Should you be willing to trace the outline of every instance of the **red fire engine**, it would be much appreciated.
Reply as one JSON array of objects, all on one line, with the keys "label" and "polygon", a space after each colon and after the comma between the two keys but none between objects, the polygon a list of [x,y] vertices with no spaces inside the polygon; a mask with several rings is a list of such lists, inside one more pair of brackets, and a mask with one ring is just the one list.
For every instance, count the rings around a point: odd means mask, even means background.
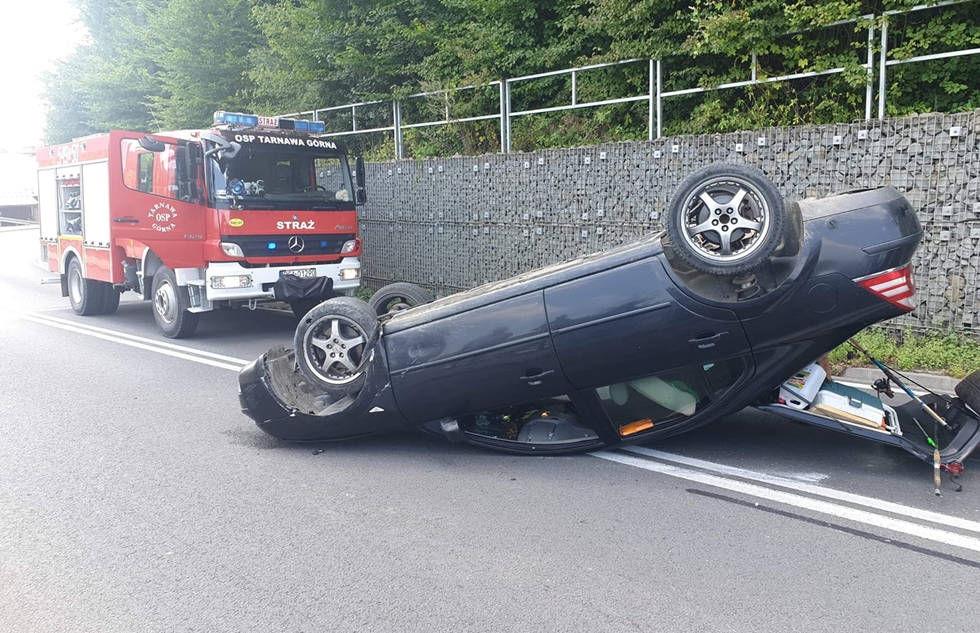
[{"label": "red fire engine", "polygon": [[358,157],[353,182],[344,146],[322,136],[323,123],[216,111],[212,129],[155,134],[115,131],[37,150],[39,209],[42,251],[51,271],[61,273],[62,293],[80,316],[115,313],[121,292],[131,290],[152,303],[155,320],[166,337],[179,338],[193,335],[199,313],[221,306],[255,306],[264,301],[285,301],[299,314],[334,294],[350,294],[360,284],[360,243],[355,205],[365,202],[363,161]]}]

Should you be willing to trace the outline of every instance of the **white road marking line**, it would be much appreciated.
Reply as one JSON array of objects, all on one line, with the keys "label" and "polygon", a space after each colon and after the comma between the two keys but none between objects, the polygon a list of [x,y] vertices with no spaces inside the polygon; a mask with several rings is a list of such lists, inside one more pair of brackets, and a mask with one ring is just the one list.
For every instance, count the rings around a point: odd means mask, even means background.
[{"label": "white road marking line", "polygon": [[237,363],[240,367],[246,365],[250,361],[166,342],[160,341],[77,322],[41,314],[12,311],[13,310],[1,309],[7,312],[35,322],[41,322],[65,326],[73,331],[86,330],[98,334],[105,335],[100,337],[112,340],[108,337],[126,339],[142,343],[146,345],[169,349],[185,354],[192,354],[230,363]]},{"label": "white road marking line", "polygon": [[[170,350],[160,346],[141,343],[136,340],[128,340],[114,334],[105,334],[106,330],[89,330],[77,327],[73,324],[66,324],[53,321],[49,319],[27,314],[17,314],[19,318],[29,321],[109,341],[181,359],[238,372],[244,365],[224,363],[197,355]],[[199,353],[189,348],[183,348],[195,353]]]},{"label": "white road marking line", "polygon": [[645,456],[714,472],[723,475],[732,476],[790,489],[839,501],[867,507],[907,517],[980,533],[980,522],[968,520],[842,491],[762,473],[642,447],[631,446],[620,449]]},{"label": "white road marking line", "polygon": [[980,552],[980,539],[933,528],[883,515],[781,491],[684,468],[627,455],[605,451],[589,453],[596,457],[682,479],[825,514],[831,516],[897,532],[964,549]]}]

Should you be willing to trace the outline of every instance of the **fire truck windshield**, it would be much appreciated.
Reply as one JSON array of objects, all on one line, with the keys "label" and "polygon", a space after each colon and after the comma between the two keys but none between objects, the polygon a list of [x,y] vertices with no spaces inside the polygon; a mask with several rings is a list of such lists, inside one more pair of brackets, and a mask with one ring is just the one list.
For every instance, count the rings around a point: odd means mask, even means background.
[{"label": "fire truck windshield", "polygon": [[277,209],[326,210],[350,207],[354,199],[349,167],[344,156],[332,155],[304,148],[244,145],[232,158],[221,158],[210,163],[212,193],[218,206],[233,206],[244,209]]}]

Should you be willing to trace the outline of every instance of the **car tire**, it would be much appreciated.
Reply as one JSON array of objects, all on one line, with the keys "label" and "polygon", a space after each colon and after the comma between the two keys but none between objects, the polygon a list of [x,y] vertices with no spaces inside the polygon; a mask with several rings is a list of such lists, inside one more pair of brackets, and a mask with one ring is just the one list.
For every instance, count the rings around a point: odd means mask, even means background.
[{"label": "car tire", "polygon": [[960,381],[954,388],[956,395],[976,413],[980,415],[980,370],[977,370]]},{"label": "car tire", "polygon": [[105,306],[104,283],[85,278],[79,260],[73,257],[69,264],[67,272],[67,281],[69,301],[74,312],[81,316],[89,316],[102,314]]},{"label": "car tire", "polygon": [[402,311],[432,301],[431,295],[421,287],[415,284],[404,282],[398,282],[384,286],[372,295],[368,303],[378,316]]},{"label": "car tire", "polygon": [[699,170],[683,181],[676,191],[668,207],[667,231],[674,253],[685,263],[698,271],[718,275],[736,275],[751,271],[767,260],[782,240],[786,217],[783,199],[770,180],[758,169],[742,165],[714,164]]},{"label": "car tire", "polygon": [[189,312],[190,300],[187,288],[178,286],[174,272],[162,266],[153,274],[152,291],[153,312],[155,321],[162,332],[166,337],[175,339],[190,337],[195,331],[198,324],[198,314]]},{"label": "car tire", "polygon": [[340,296],[328,300],[316,306],[303,317],[294,335],[294,343],[296,363],[303,374],[311,383],[335,399],[355,394],[363,387],[366,378],[367,364],[363,362],[366,354],[371,355],[370,346],[378,325],[376,312],[365,302],[352,297]]},{"label": "car tire", "polygon": [[103,288],[104,300],[102,312],[104,314],[114,314],[118,309],[120,298],[120,292],[114,289],[110,283],[104,283]]}]

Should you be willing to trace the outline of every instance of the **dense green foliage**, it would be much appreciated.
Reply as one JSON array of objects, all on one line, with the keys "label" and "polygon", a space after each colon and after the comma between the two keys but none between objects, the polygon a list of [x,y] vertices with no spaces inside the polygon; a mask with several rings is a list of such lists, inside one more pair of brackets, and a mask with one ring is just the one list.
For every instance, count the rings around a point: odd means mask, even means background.
[{"label": "dense green foliage", "polygon": [[[920,334],[910,331],[901,332],[878,327],[873,327],[858,334],[855,338],[859,344],[877,359],[889,366],[904,371],[921,371],[942,373],[961,378],[975,371],[980,365],[980,343],[950,330]],[[836,374],[848,366],[873,366],[870,360],[847,343],[830,352],[830,360]]]},{"label": "dense green foliage", "polygon": [[[373,100],[402,99],[405,123],[432,121],[444,117],[447,109],[454,120],[499,112],[498,86],[419,98],[407,96],[603,62],[636,59],[661,59],[665,92],[749,80],[754,58],[759,79],[839,68],[843,73],[673,97],[664,101],[663,129],[666,134],[702,133],[772,126],[848,121],[863,117],[866,102],[868,27],[874,27],[873,47],[878,50],[884,13],[913,7],[922,0],[833,0],[786,2],[776,0],[256,0],[75,0],[91,39],[48,77],[48,141],[55,142],[114,127],[154,130],[206,125],[215,109],[286,113]],[[980,106],[980,54],[890,67],[886,89],[888,116],[929,111],[956,112]],[[512,137],[514,150],[647,138],[648,105],[644,101],[515,118]],[[888,15],[889,60],[980,47],[980,0]],[[500,147],[498,123],[492,120],[406,130],[406,144],[414,156],[495,151]],[[606,100],[646,93],[649,79],[645,62],[577,74],[577,100]],[[571,103],[571,77],[564,75],[515,84],[511,95],[515,112]],[[359,129],[392,125],[391,105],[360,107],[357,122]],[[359,149],[384,157],[380,135],[358,139]],[[350,129],[350,112],[339,112],[325,117],[331,129]]]}]

